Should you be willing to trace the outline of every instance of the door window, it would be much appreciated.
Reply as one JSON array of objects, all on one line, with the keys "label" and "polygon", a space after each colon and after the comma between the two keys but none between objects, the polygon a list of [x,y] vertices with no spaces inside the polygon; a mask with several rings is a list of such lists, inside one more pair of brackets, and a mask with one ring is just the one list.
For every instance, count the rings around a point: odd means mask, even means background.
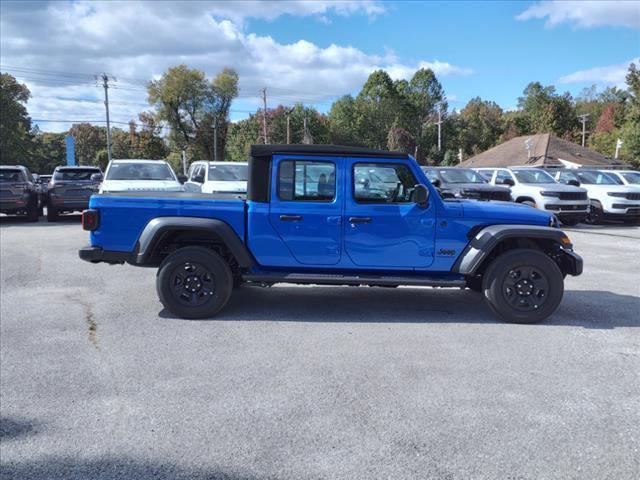
[{"label": "door window", "polygon": [[278,195],[281,200],[298,201],[333,201],[335,198],[336,186],[335,176],[336,168],[334,163],[329,162],[294,160],[285,160],[280,162],[278,181]]},{"label": "door window", "polygon": [[415,177],[409,168],[405,165],[398,164],[360,163],[354,165],[353,176],[353,196],[357,203],[408,203],[412,201],[412,195],[417,183]]}]

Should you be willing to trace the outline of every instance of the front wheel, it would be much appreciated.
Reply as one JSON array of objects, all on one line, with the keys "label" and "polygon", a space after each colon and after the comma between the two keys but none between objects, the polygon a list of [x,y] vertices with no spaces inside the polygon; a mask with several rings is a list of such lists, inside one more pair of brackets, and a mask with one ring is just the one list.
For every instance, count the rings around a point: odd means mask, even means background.
[{"label": "front wheel", "polygon": [[495,259],[489,266],[484,276],[483,285],[484,295],[493,312],[508,322],[515,323],[534,323],[542,321],[554,312],[559,305],[564,293],[563,275],[557,264],[545,254],[539,251],[531,249],[515,249],[506,252]]},{"label": "front wheel", "polygon": [[156,281],[156,287],[159,298],[164,307],[179,318],[194,319],[210,317],[219,312],[228,302],[233,286],[233,277],[229,266],[215,251],[200,247],[185,247],[177,250],[166,258],[159,269]]},{"label": "front wheel", "polygon": [[597,205],[591,204],[589,212],[585,220],[586,223],[592,225],[597,225],[602,223],[604,215],[602,209]]}]

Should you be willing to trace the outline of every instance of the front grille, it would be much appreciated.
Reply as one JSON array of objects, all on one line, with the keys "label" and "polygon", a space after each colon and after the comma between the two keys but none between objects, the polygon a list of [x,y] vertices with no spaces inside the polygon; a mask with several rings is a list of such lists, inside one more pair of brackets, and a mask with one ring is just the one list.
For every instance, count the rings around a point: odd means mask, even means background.
[{"label": "front grille", "polygon": [[486,200],[509,201],[511,200],[510,192],[506,191],[480,191],[479,194],[481,199]]},{"label": "front grille", "polygon": [[546,210],[572,211],[586,211],[588,206],[584,205],[568,205],[552,204],[548,204],[544,206]]},{"label": "front grille", "polygon": [[587,200],[587,193],[585,192],[560,192],[559,200]]},{"label": "front grille", "polygon": [[639,193],[635,193],[627,193],[626,198],[629,200],[640,200],[640,191]]}]

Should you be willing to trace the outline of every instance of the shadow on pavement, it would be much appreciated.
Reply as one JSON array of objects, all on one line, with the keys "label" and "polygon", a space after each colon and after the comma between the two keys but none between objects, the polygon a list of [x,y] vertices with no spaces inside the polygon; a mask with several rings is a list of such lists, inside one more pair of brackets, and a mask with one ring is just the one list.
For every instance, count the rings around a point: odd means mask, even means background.
[{"label": "shadow on pavement", "polygon": [[131,458],[111,456],[93,460],[81,460],[74,458],[46,457],[36,460],[24,462],[14,462],[3,460],[0,470],[0,478],[15,480],[21,479],[40,480],[60,479],[71,480],[133,479],[140,480],[148,479],[197,480],[247,480],[257,478],[240,474],[228,473],[213,469],[209,471],[180,467],[168,463],[156,462],[143,462]]},{"label": "shadow on pavement", "polygon": [[39,425],[32,421],[19,418],[4,417],[0,417],[0,441],[5,441],[37,433],[35,428]]},{"label": "shadow on pavement", "polygon": [[29,222],[25,216],[0,216],[0,224],[3,228],[12,226],[31,227],[47,227],[68,224],[76,224],[80,225],[81,221],[81,214],[68,214],[59,216],[58,220],[54,222],[47,222],[46,216],[39,218],[38,222]]},{"label": "shadow on pavement", "polygon": [[[228,305],[212,321],[278,321],[301,322],[414,323],[502,323],[489,309],[479,293],[454,289],[441,289],[342,287],[280,287],[272,288],[244,287],[234,291]],[[640,297],[621,295],[604,291],[574,291],[565,291],[564,299],[556,313],[540,324],[540,326],[579,326],[592,329],[609,329],[619,327],[640,327]],[[169,311],[161,310],[160,317],[170,319],[177,319]]]}]

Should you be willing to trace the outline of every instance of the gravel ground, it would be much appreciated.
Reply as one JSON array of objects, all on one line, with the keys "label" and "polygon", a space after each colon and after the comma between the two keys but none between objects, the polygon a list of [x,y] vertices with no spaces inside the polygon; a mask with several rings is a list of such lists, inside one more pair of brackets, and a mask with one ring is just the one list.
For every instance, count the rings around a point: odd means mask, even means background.
[{"label": "gravel ground", "polygon": [[349,478],[520,479],[559,478],[638,479],[640,468],[640,227],[611,226],[569,229],[571,238],[585,261],[585,274],[567,279],[565,299],[557,313],[541,325],[513,325],[497,322],[476,294],[457,290],[308,287],[241,288],[218,318],[206,321],[179,321],[163,310],[154,291],[155,270],[124,266],[90,265],[77,259],[77,249],[88,241],[74,218],[57,224],[32,224],[0,218],[1,265],[0,380],[0,478],[51,479]]}]

